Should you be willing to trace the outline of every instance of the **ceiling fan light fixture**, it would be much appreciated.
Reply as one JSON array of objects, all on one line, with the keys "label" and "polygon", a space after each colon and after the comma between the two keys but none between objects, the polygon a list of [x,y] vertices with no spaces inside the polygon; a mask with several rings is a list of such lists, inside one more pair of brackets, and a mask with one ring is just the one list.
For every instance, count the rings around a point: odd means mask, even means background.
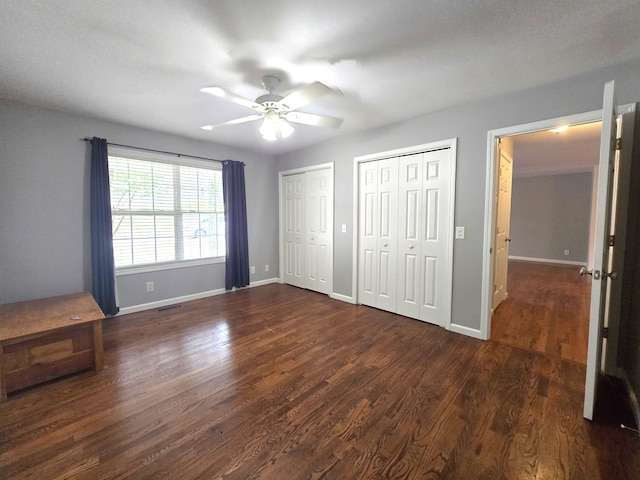
[{"label": "ceiling fan light fixture", "polygon": [[267,115],[265,118],[263,123],[259,130],[263,138],[268,141],[274,141],[278,139],[289,137],[294,131],[294,128],[284,119],[277,115]]}]

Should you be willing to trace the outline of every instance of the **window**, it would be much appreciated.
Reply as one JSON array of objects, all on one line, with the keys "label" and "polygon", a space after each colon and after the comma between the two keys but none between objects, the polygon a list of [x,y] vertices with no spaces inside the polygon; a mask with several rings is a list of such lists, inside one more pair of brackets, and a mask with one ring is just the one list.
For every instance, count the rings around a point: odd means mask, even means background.
[{"label": "window", "polygon": [[115,266],[119,269],[189,261],[199,263],[205,263],[204,259],[214,259],[225,256],[225,231],[221,165],[216,162],[188,161],[181,157],[164,157],[156,154],[119,151],[110,147],[109,162],[110,185]]}]

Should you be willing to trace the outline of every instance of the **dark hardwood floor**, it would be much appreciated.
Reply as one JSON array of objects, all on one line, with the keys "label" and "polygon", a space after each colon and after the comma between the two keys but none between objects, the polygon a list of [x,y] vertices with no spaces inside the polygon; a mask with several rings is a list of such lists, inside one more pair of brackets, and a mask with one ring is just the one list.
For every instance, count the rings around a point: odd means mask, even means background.
[{"label": "dark hardwood floor", "polygon": [[591,286],[591,277],[579,277],[579,268],[575,266],[560,265],[519,261],[509,261],[507,286],[508,298],[499,305],[492,318],[491,333],[491,340],[525,349],[557,356],[586,365],[587,352]]},{"label": "dark hardwood floor", "polygon": [[640,466],[640,438],[608,421],[585,421],[582,417],[584,365],[554,355],[517,348],[494,341],[479,341],[420,322],[362,306],[354,306],[290,286],[274,284],[187,303],[179,308],[122,316],[105,322],[105,370],[78,374],[14,394],[0,406],[0,479],[19,479],[299,479],[639,479]]}]

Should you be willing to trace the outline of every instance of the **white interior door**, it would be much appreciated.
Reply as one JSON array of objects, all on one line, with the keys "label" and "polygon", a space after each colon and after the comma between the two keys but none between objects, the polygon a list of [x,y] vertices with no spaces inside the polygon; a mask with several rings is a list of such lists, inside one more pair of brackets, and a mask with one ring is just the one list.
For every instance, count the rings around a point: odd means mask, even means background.
[{"label": "white interior door", "polygon": [[305,284],[306,288],[330,295],[332,289],[333,239],[333,181],[331,168],[311,171],[305,173],[306,245],[306,259],[307,263]]},{"label": "white interior door", "polygon": [[452,170],[452,149],[442,149],[424,153],[423,170],[423,183],[421,231],[422,236],[420,248],[421,256],[421,296],[420,320],[439,325],[444,326],[449,315],[451,275],[451,256],[449,251],[451,247],[451,238],[453,234],[453,224],[451,198]]},{"label": "white interior door", "polygon": [[283,266],[283,279],[285,283],[304,288],[305,284],[305,274],[304,270],[305,262],[304,235],[304,196],[305,174],[300,174],[283,176],[283,242],[284,261]]},{"label": "white interior door", "polygon": [[360,208],[359,225],[358,297],[361,304],[376,307],[377,285],[376,277],[377,265],[376,259],[378,228],[377,220],[378,212],[377,197],[378,169],[377,162],[368,162],[359,164],[359,204]]},{"label": "white interior door", "polygon": [[359,303],[449,328],[450,324],[453,234],[453,213],[455,186],[455,140],[446,141],[357,158],[358,196],[358,220],[357,290]]},{"label": "white interior door", "polygon": [[605,302],[607,285],[610,280],[607,273],[608,257],[612,251],[609,245],[610,220],[612,189],[612,173],[614,162],[616,130],[614,81],[605,83],[603,101],[603,111],[600,152],[600,160],[598,170],[598,184],[595,237],[594,260],[592,274],[593,281],[591,297],[589,335],[585,387],[584,410],[584,417],[591,420],[593,416],[599,375],[601,368],[602,342],[602,332],[606,308]]},{"label": "white interior door", "polygon": [[305,172],[305,198],[304,207],[306,211],[305,220],[306,254],[305,287],[313,290],[317,290],[318,284],[318,232],[319,214],[318,216],[319,202],[318,171]]},{"label": "white interior door", "polygon": [[510,219],[513,162],[512,157],[499,145],[499,159],[497,201],[496,231],[495,240],[494,280],[493,301],[492,307],[494,311],[501,302],[507,298],[507,284],[508,262]]},{"label": "white interior door", "polygon": [[397,313],[403,315],[414,318],[420,318],[421,271],[420,265],[421,229],[420,221],[422,216],[423,153],[400,157],[398,161],[399,169],[398,192],[399,196],[397,254],[398,261],[397,272]]},{"label": "white interior door", "polygon": [[398,197],[398,168],[396,159],[378,160],[378,186],[377,190],[378,206],[376,223],[379,225],[377,243],[377,265],[376,278],[377,284],[376,307],[396,313],[397,305],[396,299],[397,287],[397,241]]},{"label": "white interior door", "polygon": [[360,303],[393,312],[396,311],[397,234],[398,200],[398,168],[396,159],[388,159],[360,164],[359,174],[359,202],[360,206],[359,225],[359,259],[358,272],[359,278],[358,293]]}]

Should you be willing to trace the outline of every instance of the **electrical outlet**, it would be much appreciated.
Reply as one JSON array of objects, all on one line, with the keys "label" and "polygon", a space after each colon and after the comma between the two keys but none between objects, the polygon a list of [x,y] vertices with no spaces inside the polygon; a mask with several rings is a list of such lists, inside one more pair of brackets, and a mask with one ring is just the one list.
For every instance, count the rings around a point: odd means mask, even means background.
[{"label": "electrical outlet", "polygon": [[455,229],[455,238],[458,239],[464,239],[465,237],[465,227],[461,226],[457,226]]},{"label": "electrical outlet", "polygon": [[250,272],[251,274],[255,274],[256,270],[255,271],[255,266],[251,266],[250,268]]},{"label": "electrical outlet", "polygon": [[265,272],[269,272],[269,268],[270,268],[268,264],[266,264],[265,267]]},{"label": "electrical outlet", "polygon": [[148,282],[146,282],[146,291],[149,292],[150,292],[154,291],[154,282],[152,281]]},{"label": "electrical outlet", "polygon": [[570,250],[566,249],[564,251],[564,255],[567,256],[570,254]]}]

